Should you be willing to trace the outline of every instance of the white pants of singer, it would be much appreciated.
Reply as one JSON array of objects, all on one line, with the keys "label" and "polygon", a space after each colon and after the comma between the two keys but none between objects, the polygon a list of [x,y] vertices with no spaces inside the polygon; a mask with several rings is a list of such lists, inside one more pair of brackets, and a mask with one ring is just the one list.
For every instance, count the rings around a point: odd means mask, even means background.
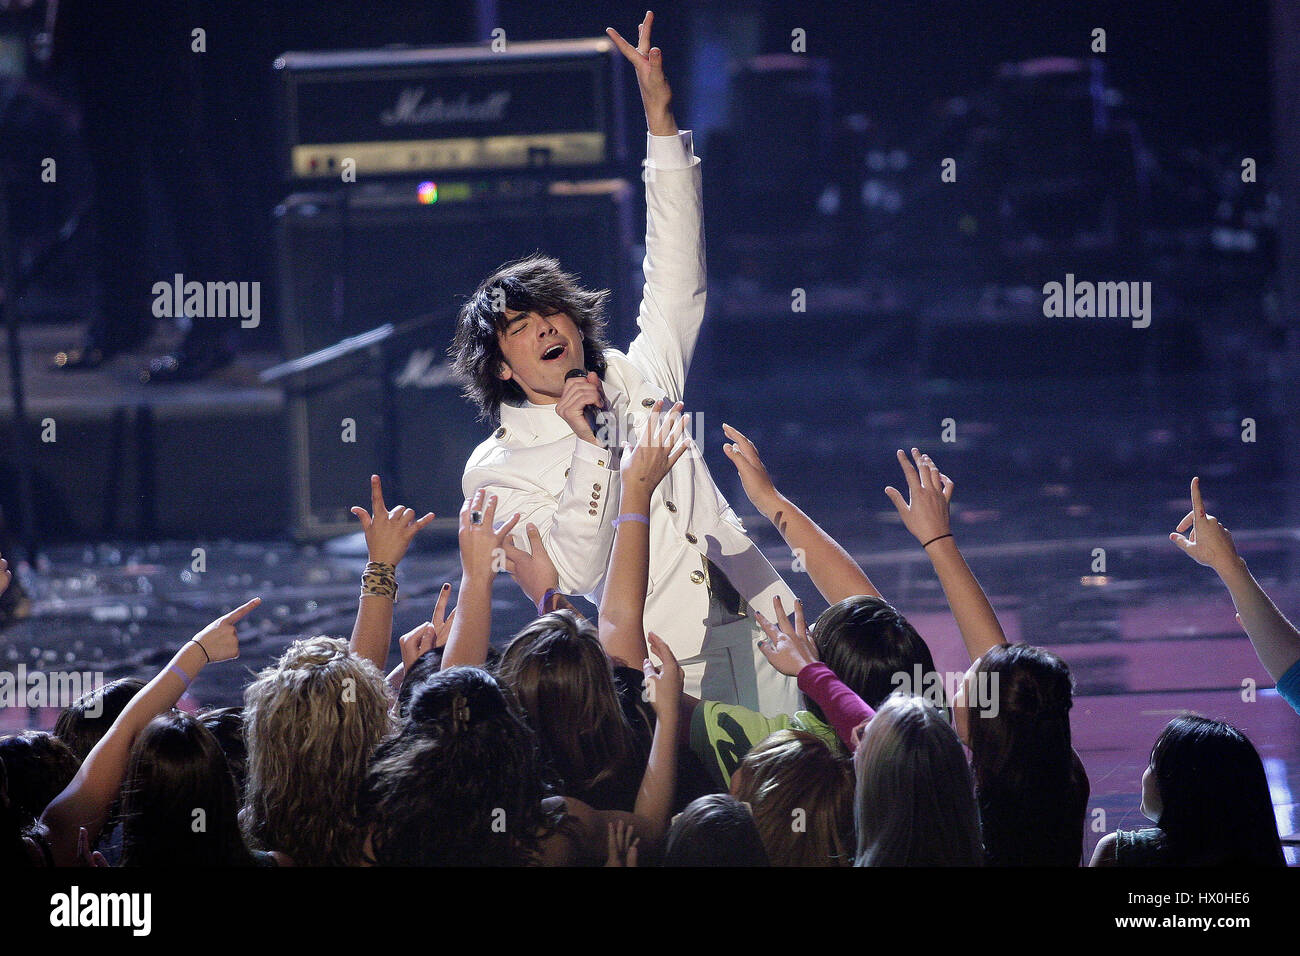
[{"label": "white pants of singer", "polygon": [[796,679],[780,674],[765,658],[757,643],[764,635],[750,612],[744,617],[737,618],[721,610],[716,601],[711,603],[710,621],[725,621],[707,626],[705,640],[699,655],[679,661],[684,673],[684,693],[697,698],[741,705],[769,716],[794,713],[802,707]]}]

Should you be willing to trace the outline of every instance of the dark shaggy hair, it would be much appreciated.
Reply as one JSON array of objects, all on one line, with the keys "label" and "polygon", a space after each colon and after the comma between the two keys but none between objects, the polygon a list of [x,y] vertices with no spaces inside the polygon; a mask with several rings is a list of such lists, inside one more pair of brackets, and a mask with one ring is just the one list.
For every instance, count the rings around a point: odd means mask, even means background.
[{"label": "dark shaggy hair", "polygon": [[709,794],[696,799],[674,818],[667,836],[663,867],[768,867],[770,863],[752,812],[744,803],[728,794]]},{"label": "dark shaggy hair", "polygon": [[367,777],[364,808],[371,824],[369,843],[371,861],[380,865],[417,866],[476,866],[527,865],[536,863],[543,838],[563,823],[563,809],[546,810],[542,802],[551,795],[541,778],[537,741],[508,693],[482,668],[462,666],[443,671],[417,686],[411,698],[407,722],[399,733],[379,747]]},{"label": "dark shaggy hair", "polygon": [[1266,775],[1258,752],[1243,732],[1228,724],[1189,714],[1174,718],[1159,735],[1150,758],[1162,804],[1158,825],[1169,864],[1203,866],[1231,865],[1258,866],[1285,865]]},{"label": "dark shaggy hair", "polygon": [[247,747],[244,733],[243,706],[231,706],[229,707],[207,710],[198,715],[198,720],[215,736],[226,758],[235,782],[236,792],[242,799],[246,780],[247,764]]},{"label": "dark shaggy hair", "polygon": [[8,770],[8,798],[14,810],[29,823],[40,818],[47,805],[66,788],[78,771],[81,762],[66,743],[48,732],[30,730],[0,738],[0,756]]},{"label": "dark shaggy hair", "polygon": [[84,761],[94,747],[107,732],[132,698],[145,686],[145,681],[135,676],[115,680],[83,695],[61,712],[54,727],[54,734],[68,744],[79,760]]},{"label": "dark shaggy hair", "polygon": [[991,648],[981,659],[975,678],[988,680],[988,689],[997,695],[997,713],[970,708],[968,734],[988,865],[1033,866],[1080,866],[1082,856],[1084,825],[1089,786],[1086,774],[1072,747],[1069,717],[1073,687],[1068,665],[1056,654],[1029,644],[1004,644]]},{"label": "dark shaggy hair", "polygon": [[586,366],[603,378],[607,367],[603,353],[607,349],[605,305],[610,290],[587,290],[580,285],[576,276],[563,271],[556,259],[536,254],[504,264],[485,280],[460,308],[454,339],[448,351],[454,376],[462,385],[462,394],[477,406],[480,420],[496,422],[501,404],[521,405],[527,397],[514,379],[504,380],[497,375],[504,360],[498,337],[505,329],[507,312],[535,312],[545,317],[564,312],[583,334]]},{"label": "dark shaggy hair", "polygon": [[[912,625],[896,609],[880,598],[862,595],[846,598],[826,609],[813,624],[811,636],[821,660],[868,705],[877,710],[897,687],[899,675],[905,675],[908,681],[913,681],[916,665],[920,666],[923,681],[936,670],[930,649]],[[807,695],[802,695],[805,708],[823,722],[829,723],[819,706]],[[947,705],[945,700],[931,700],[936,706]]]},{"label": "dark shaggy hair", "polygon": [[239,803],[233,776],[217,738],[198,719],[177,710],[155,717],[134,742],[122,791],[123,839],[122,865],[167,867],[206,866],[252,866],[255,860],[243,840],[238,819]]}]

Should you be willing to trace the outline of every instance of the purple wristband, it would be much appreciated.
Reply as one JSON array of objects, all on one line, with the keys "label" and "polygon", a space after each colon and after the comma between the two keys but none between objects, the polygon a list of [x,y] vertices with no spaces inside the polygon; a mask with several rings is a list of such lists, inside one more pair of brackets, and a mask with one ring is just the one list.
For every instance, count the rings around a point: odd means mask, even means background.
[{"label": "purple wristband", "polygon": [[545,607],[551,596],[559,593],[557,589],[553,588],[549,588],[539,600],[537,606],[537,612],[539,616],[546,614]]},{"label": "purple wristband", "polygon": [[648,515],[640,513],[624,513],[617,516],[612,522],[612,526],[616,528],[622,523],[626,521],[638,521],[644,523],[649,527],[650,521]]},{"label": "purple wristband", "polygon": [[188,688],[192,681],[192,678],[188,677],[183,670],[178,667],[175,663],[170,664],[168,669],[175,673],[182,680],[185,687]]}]

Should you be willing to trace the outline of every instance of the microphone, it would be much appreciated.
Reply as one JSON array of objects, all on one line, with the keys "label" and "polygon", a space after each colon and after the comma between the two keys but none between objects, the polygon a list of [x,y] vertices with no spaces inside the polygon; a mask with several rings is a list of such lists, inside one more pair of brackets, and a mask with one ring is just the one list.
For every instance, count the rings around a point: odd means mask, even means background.
[{"label": "microphone", "polygon": [[[584,416],[590,428],[599,441],[601,440],[601,428],[600,417],[603,409],[593,404],[587,404],[584,408]],[[586,369],[574,367],[565,374],[565,381],[576,378],[585,378],[589,374]],[[609,442],[602,441],[607,448]]]}]

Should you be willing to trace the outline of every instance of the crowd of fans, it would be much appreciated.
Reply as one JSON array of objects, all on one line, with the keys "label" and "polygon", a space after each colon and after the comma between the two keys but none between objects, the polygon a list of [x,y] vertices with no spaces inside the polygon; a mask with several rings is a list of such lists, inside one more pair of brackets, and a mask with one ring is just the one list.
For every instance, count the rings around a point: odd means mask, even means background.
[{"label": "crowd of fans", "polygon": [[[962,556],[948,522],[954,484],[926,454],[897,452],[908,492],[886,491],[934,566],[972,664],[950,699],[935,676],[928,644],[841,547],[773,486],[752,442],[729,426],[726,451],[753,503],[803,555],[812,582],[830,605],[814,622],[806,622],[802,605],[752,610],[766,634],[761,646],[772,667],[797,679],[805,708],[793,714],[761,714],[737,705],[686,697],[671,649],[643,626],[650,529],[639,521],[619,524],[596,622],[586,619],[563,595],[537,529],[527,524],[528,550],[512,539],[518,515],[497,523],[496,500],[480,491],[461,509],[459,538],[462,573],[455,608],[444,584],[431,619],[398,639],[402,662],[387,675],[398,568],[413,538],[433,517],[385,505],[378,477],[372,478],[372,509],[356,508],[370,554],[351,638],[319,636],[294,642],[245,689],[243,706],[189,715],[175,705],[204,669],[239,657],[239,623],[261,603],[256,597],[195,633],[151,680],[115,680],[65,708],[52,733],[29,731],[0,739],[0,840],[9,866],[665,865],[670,866],[1080,866],[1090,781],[1070,739],[1073,684],[1066,661],[1042,647],[1007,641],[993,608]],[[1142,809],[1153,827],[1107,834],[1096,847],[1091,865],[1285,865],[1263,765],[1249,738],[1225,722],[1187,714],[1172,720],[1154,743],[1142,784]],[[1300,636],[1255,582],[1224,527],[1204,510],[1198,481],[1192,480],[1192,509],[1170,537],[1189,557],[1219,573],[1261,661],[1285,699],[1300,712]],[[654,490],[681,449],[679,407],[662,414],[622,462],[623,482]],[[495,650],[492,646],[492,583],[504,568],[538,607],[538,617]],[[0,559],[0,591],[11,579]]]}]

